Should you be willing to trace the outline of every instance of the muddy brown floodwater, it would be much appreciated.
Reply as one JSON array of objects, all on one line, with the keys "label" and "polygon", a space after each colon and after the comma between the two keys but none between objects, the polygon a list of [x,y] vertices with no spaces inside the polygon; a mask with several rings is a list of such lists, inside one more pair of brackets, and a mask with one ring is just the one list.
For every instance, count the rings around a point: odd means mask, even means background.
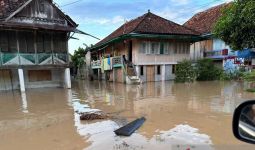
[{"label": "muddy brown floodwater", "polygon": [[[189,84],[177,84],[173,82],[167,82],[147,83],[139,86],[97,82],[80,81],[73,83],[73,90],[55,89],[43,89],[29,90],[25,93],[21,94],[18,92],[4,92],[0,93],[0,150],[80,150],[84,149],[103,150],[138,150],[142,149],[173,150],[214,149],[254,149],[255,146],[240,142],[233,137],[231,124],[233,111],[237,105],[246,100],[255,98],[255,94],[244,91],[243,83],[235,82],[200,82]],[[126,123],[142,116],[146,117],[146,121],[142,127],[130,137],[119,137],[115,135],[113,131]],[[94,121],[80,121],[77,111],[95,111],[101,110],[111,115],[110,119]]]}]

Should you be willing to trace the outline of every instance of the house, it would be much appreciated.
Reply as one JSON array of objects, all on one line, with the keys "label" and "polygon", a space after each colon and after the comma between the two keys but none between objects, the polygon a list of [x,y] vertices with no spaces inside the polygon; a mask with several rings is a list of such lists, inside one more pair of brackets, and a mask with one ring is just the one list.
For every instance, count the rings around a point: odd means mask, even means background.
[{"label": "house", "polygon": [[200,33],[201,37],[202,40],[197,42],[193,43],[190,48],[191,50],[191,56],[192,60],[197,60],[201,58],[209,58],[213,59],[215,63],[222,67],[226,71],[233,71],[237,68],[240,63],[240,61],[238,57],[237,56],[237,52],[233,52],[231,48],[223,41],[213,36],[213,35],[212,31],[215,24],[222,14],[222,10],[232,4],[230,3],[226,3],[219,5],[198,13],[196,14],[184,24],[184,26],[193,30]]},{"label": "house", "polygon": [[145,14],[124,24],[108,36],[91,48],[89,53],[91,56],[91,61],[92,75],[94,79],[103,79],[109,81],[127,83],[135,83],[155,81],[160,81],[171,80],[175,78],[175,68],[179,61],[186,59],[190,59],[190,45],[199,38],[199,33],[191,30],[183,26],[158,16],[149,11]]},{"label": "house", "polygon": [[68,50],[68,39],[71,39],[70,32],[77,32],[77,25],[70,17],[65,14],[50,0],[0,0],[0,90],[4,90],[19,89],[23,92],[27,88],[52,87],[62,87],[71,88]]}]

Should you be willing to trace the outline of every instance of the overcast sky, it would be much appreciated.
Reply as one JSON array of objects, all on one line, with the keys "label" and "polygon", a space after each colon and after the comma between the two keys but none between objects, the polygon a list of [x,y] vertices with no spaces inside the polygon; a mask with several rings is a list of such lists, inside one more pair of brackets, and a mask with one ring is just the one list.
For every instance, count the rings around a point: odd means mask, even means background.
[{"label": "overcast sky", "polygon": [[[186,21],[196,13],[204,10],[211,7],[222,3],[232,1],[230,0],[54,0],[66,14],[67,14],[79,25],[79,29],[85,32],[93,35],[101,39],[102,39],[118,28],[120,26],[126,21],[133,19],[144,14],[148,12],[148,8],[153,13],[177,23],[182,24]],[[84,48],[83,43],[88,45],[97,43],[99,41],[88,36],[80,35],[74,35],[80,40],[69,40],[69,50],[72,54],[79,46]]]}]

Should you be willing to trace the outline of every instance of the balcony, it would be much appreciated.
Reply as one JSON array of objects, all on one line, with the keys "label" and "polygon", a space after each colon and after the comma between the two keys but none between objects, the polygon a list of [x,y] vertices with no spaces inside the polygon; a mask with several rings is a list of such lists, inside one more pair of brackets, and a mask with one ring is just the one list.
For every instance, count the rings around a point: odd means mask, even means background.
[{"label": "balcony", "polygon": [[67,65],[68,63],[68,55],[66,54],[60,54],[42,53],[35,54],[23,53],[0,53],[0,66],[10,66],[29,65]]},{"label": "balcony", "polygon": [[91,65],[92,69],[100,69],[101,67],[101,61],[99,60],[95,61],[92,61]]},{"label": "balcony", "polygon": [[113,57],[112,60],[112,66],[115,67],[122,67],[123,65],[123,61],[121,56],[117,56],[119,57]]},{"label": "balcony", "polygon": [[224,59],[226,58],[233,57],[236,55],[233,53],[229,52],[229,50],[227,49],[224,49],[220,50],[214,50],[205,52],[204,54],[206,58],[219,59]]},{"label": "balcony", "polygon": [[100,60],[92,61],[91,65],[92,69],[99,69],[103,67],[105,71],[106,70],[112,70],[112,68],[122,67],[123,65],[123,61],[121,56],[117,56],[117,57],[106,58],[102,59],[102,61]]}]

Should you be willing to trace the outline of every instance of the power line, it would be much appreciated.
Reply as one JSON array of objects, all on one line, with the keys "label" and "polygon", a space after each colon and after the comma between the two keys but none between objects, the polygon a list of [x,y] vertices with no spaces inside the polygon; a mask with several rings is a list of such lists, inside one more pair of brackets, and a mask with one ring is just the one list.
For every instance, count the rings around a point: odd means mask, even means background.
[{"label": "power line", "polygon": [[70,3],[65,4],[59,7],[64,7],[75,4],[76,3],[83,1],[81,0],[76,0],[78,1],[74,1]]}]

